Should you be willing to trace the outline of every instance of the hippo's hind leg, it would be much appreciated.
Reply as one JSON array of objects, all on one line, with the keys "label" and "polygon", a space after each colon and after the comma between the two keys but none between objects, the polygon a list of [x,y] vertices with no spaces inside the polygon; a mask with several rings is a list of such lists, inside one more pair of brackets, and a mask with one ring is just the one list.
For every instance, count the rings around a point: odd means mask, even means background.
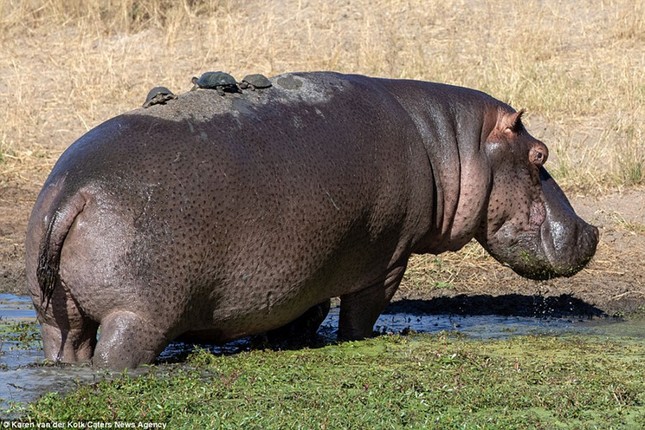
[{"label": "hippo's hind leg", "polygon": [[117,370],[128,368],[134,368],[141,364],[147,364],[152,362],[168,343],[164,330],[154,326],[138,315],[129,311],[115,311],[106,316],[101,322],[100,335],[93,359],[93,365],[99,367],[106,367]]},{"label": "hippo's hind leg", "polygon": [[62,329],[55,325],[44,323],[41,326],[41,331],[43,342],[43,347],[46,359],[57,362],[72,363],[89,361],[92,357],[96,342],[97,325],[90,321],[90,325],[79,328],[66,328]]},{"label": "hippo's hind leg", "polygon": [[310,308],[303,314],[293,321],[277,329],[272,330],[266,333],[266,337],[269,343],[273,345],[295,345],[311,343],[315,338],[319,327],[326,317],[330,309],[331,302],[329,299],[321,303]]},{"label": "hippo's hind leg", "polygon": [[41,323],[41,331],[44,351],[46,359],[56,362],[73,363],[91,360],[96,343],[98,324],[86,316],[67,292],[62,288],[57,288],[54,292],[49,303],[39,303],[37,300],[38,318]]},{"label": "hippo's hind leg", "polygon": [[406,265],[396,267],[389,272],[385,280],[364,289],[341,297],[338,337],[341,340],[356,340],[373,336],[373,327],[380,314],[385,308],[395,293],[400,283],[404,273]]}]

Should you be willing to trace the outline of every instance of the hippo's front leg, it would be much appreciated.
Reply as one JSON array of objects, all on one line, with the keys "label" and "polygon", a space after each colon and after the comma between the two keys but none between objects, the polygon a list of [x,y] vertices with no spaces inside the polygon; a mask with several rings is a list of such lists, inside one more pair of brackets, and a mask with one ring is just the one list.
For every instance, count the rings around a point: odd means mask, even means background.
[{"label": "hippo's front leg", "polygon": [[406,268],[407,261],[403,265],[395,267],[389,272],[384,281],[382,281],[362,290],[349,294],[341,296],[338,338],[341,340],[355,340],[367,338],[373,336],[373,327],[380,314],[390,301],[397,289],[401,281]]},{"label": "hippo's front leg", "polygon": [[127,311],[115,311],[101,321],[101,330],[92,365],[99,367],[108,367],[119,371],[127,367],[134,368],[143,363],[151,363],[169,342],[165,335],[168,331],[163,328],[156,327],[135,313]]}]

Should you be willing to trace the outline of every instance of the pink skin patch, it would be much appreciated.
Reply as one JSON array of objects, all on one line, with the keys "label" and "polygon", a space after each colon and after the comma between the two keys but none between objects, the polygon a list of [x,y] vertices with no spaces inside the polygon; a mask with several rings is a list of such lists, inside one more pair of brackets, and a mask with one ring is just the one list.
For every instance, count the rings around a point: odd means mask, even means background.
[{"label": "pink skin patch", "polygon": [[529,218],[529,225],[532,227],[538,228],[542,225],[545,220],[546,216],[546,210],[543,202],[541,201],[535,201],[531,204]]}]

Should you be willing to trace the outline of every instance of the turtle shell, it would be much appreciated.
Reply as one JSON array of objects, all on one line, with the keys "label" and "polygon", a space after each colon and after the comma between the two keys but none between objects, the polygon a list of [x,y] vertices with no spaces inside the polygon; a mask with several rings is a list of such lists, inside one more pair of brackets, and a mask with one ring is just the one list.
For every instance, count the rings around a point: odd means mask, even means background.
[{"label": "turtle shell", "polygon": [[155,104],[163,104],[167,101],[177,97],[166,87],[158,86],[151,89],[148,93],[144,103],[142,107],[147,107],[151,106]]},{"label": "turtle shell", "polygon": [[217,72],[206,72],[202,74],[199,78],[193,78],[193,83],[200,88],[205,88],[214,89],[218,87],[231,87],[237,84],[235,79],[231,75],[224,72],[219,71]]},{"label": "turtle shell", "polygon": [[272,84],[269,79],[265,76],[261,74],[251,74],[243,77],[243,82],[244,82],[256,88],[260,89],[264,88],[268,88],[272,86]]}]

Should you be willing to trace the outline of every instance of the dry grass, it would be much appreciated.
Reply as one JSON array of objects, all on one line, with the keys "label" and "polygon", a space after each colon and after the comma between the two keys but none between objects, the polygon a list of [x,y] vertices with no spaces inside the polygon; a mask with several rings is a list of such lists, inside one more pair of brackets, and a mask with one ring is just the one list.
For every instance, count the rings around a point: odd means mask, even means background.
[{"label": "dry grass", "polygon": [[327,69],[383,76],[442,81],[481,89],[515,106],[528,108],[529,129],[551,147],[550,169],[565,186],[593,191],[645,183],[645,73],[644,0],[593,0],[527,2],[516,0],[426,2],[422,0],[330,1],[285,0],[278,2],[245,1],[153,0],[0,0],[0,183],[27,182],[37,188],[60,152],[82,133],[110,117],[140,105],[150,87],[161,84],[180,92],[190,88],[190,77],[206,70],[227,70],[238,76],[248,72],[275,74],[287,71]]}]

